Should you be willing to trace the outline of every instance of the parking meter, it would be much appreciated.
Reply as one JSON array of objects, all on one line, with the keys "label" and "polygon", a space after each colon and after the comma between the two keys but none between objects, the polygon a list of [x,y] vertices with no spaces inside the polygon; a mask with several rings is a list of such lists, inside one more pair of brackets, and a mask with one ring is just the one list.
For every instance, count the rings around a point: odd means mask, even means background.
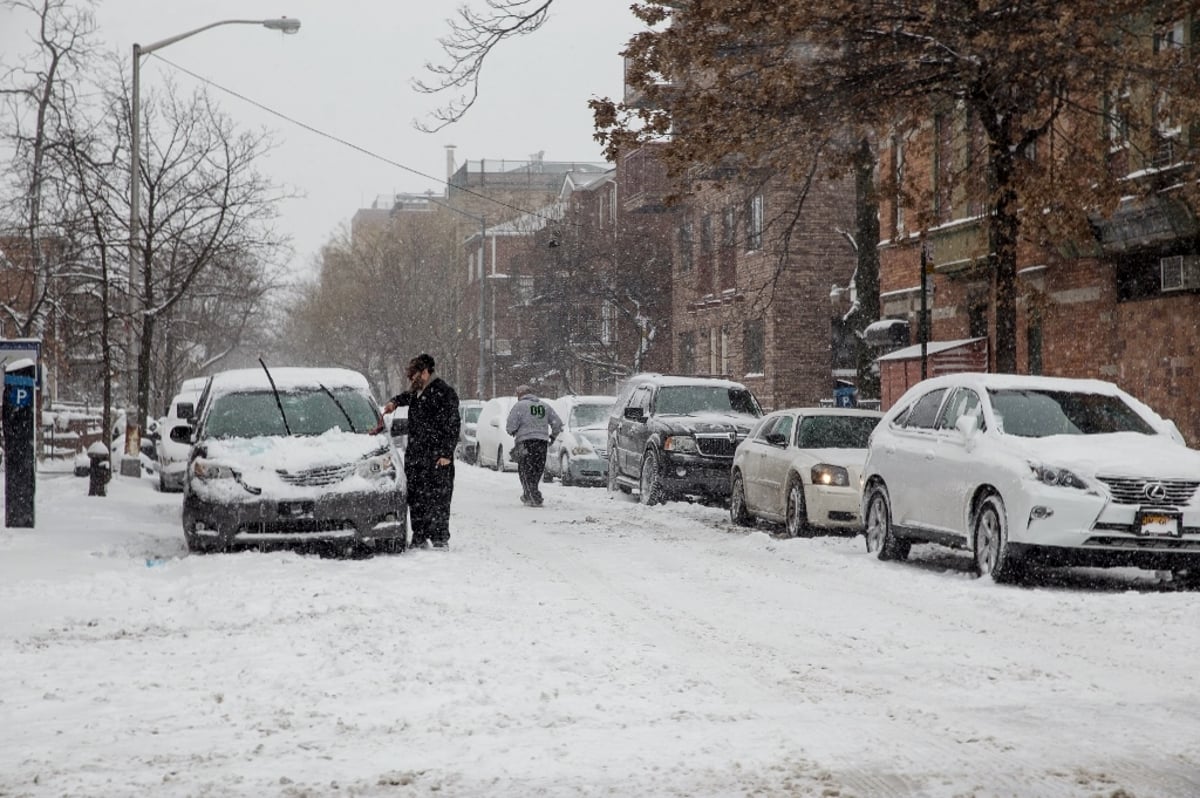
[{"label": "parking meter", "polygon": [[2,419],[5,444],[5,524],[9,527],[34,527],[35,478],[36,462],[34,447],[36,366],[32,360],[18,360],[5,369]]}]

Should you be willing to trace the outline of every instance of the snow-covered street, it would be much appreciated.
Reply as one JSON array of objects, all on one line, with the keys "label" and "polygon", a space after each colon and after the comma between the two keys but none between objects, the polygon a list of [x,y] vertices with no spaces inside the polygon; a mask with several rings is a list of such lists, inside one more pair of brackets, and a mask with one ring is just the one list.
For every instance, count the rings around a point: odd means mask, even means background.
[{"label": "snow-covered street", "polygon": [[449,553],[425,550],[368,559],[330,559],[287,552],[186,556],[179,522],[180,494],[158,494],[149,479],[113,478],[107,498],[87,498],[87,481],[64,474],[39,474],[37,528],[0,530],[0,796],[649,795],[708,796],[1192,796],[1200,794],[1199,592],[1177,592],[1143,571],[1075,571],[1011,589],[972,577],[966,555],[916,549],[910,563],[882,563],[865,554],[861,538],[786,539],[733,527],[722,509],[681,503],[646,508],[606,491],[545,485],[545,508],[521,507],[517,477],[459,465]]}]

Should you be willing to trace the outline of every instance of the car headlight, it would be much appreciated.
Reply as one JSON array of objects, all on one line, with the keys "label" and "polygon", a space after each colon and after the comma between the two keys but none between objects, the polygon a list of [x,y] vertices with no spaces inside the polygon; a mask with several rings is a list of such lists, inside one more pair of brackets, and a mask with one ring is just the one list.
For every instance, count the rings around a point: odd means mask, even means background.
[{"label": "car headlight", "polygon": [[357,465],[357,472],[359,476],[368,479],[393,479],[396,475],[395,464],[390,454],[385,453],[368,457]]},{"label": "car headlight", "polygon": [[811,478],[814,485],[845,487],[849,485],[848,471],[844,467],[828,464],[817,464],[811,468]]},{"label": "car headlight", "polygon": [[230,467],[200,458],[196,458],[193,462],[192,469],[193,476],[202,480],[235,479],[239,479],[239,474]]},{"label": "car headlight", "polygon": [[1029,464],[1034,478],[1046,485],[1057,486],[1085,490],[1089,487],[1081,478],[1068,469],[1051,466],[1030,461]]},{"label": "car headlight", "polygon": [[694,437],[688,436],[668,436],[663,443],[663,450],[681,453],[699,453],[698,445]]}]

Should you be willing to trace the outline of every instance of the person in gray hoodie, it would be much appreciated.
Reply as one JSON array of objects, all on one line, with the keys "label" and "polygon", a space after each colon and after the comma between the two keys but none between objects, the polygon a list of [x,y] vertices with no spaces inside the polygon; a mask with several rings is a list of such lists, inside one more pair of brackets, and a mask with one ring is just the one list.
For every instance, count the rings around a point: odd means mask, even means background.
[{"label": "person in gray hoodie", "polygon": [[518,471],[523,490],[521,501],[527,505],[542,506],[543,500],[540,488],[549,442],[562,431],[562,420],[552,407],[536,396],[529,385],[521,385],[515,390],[518,401],[511,410],[506,420],[506,431],[515,438],[514,458],[518,463]]}]

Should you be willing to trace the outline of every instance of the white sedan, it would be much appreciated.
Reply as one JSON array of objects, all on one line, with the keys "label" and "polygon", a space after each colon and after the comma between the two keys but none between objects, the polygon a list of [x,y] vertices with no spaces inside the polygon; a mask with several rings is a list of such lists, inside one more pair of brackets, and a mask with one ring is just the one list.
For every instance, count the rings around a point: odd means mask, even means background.
[{"label": "white sedan", "polygon": [[860,511],[860,473],[866,454],[867,439],[883,415],[879,412],[844,408],[791,408],[770,413],[763,418],[736,450],[732,467],[730,512],[733,523],[748,526],[757,518],[784,523],[789,536],[810,534],[814,528],[861,530],[862,526]]},{"label": "white sedan", "polygon": [[1131,566],[1174,571],[1182,579],[1194,581],[1200,562],[1200,452],[1187,448],[1176,426],[1110,382],[998,374],[955,374],[919,382],[899,399],[872,436],[863,474],[867,548],[883,559],[905,559],[912,543],[936,543],[972,552],[977,571],[999,582],[1019,579],[1028,562],[1050,565]]}]

